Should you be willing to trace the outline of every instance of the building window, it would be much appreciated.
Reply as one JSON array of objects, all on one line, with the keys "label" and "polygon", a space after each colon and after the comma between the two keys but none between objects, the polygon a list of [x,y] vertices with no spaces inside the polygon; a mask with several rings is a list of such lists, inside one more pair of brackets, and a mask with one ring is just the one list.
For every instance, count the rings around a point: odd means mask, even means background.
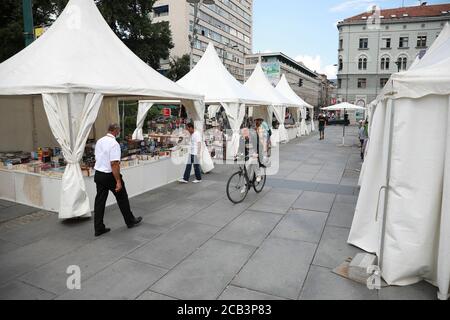
[{"label": "building window", "polygon": [[367,57],[360,57],[358,61],[358,69],[361,70],[367,70]]},{"label": "building window", "polygon": [[406,57],[403,56],[399,57],[397,61],[397,65],[399,68],[399,70],[407,70],[407,57]]},{"label": "building window", "polygon": [[343,70],[343,60],[341,56],[339,59],[338,70],[341,71]]},{"label": "building window", "polygon": [[400,37],[399,44],[399,48],[408,48],[409,46],[409,37]]},{"label": "building window", "polygon": [[338,89],[341,89],[342,87],[342,79],[338,79],[338,81],[337,85]]},{"label": "building window", "polygon": [[389,70],[390,68],[390,58],[388,57],[382,57],[381,60],[381,70]]},{"label": "building window", "polygon": [[384,88],[389,79],[387,78],[381,78],[380,81],[380,88]]},{"label": "building window", "polygon": [[367,86],[367,79],[363,78],[359,78],[358,81],[358,88],[363,89],[365,89]]},{"label": "building window", "polygon": [[427,36],[418,36],[417,39],[417,47],[420,48],[425,48],[427,45]]},{"label": "building window", "polygon": [[359,49],[368,49],[368,38],[360,38],[359,41]]},{"label": "building window", "polygon": [[383,38],[382,40],[384,50],[385,49],[390,49],[391,47],[391,38]]},{"label": "building window", "polygon": [[154,17],[158,17],[167,16],[169,15],[169,5],[162,5],[164,6],[153,7]]},{"label": "building window", "polygon": [[340,39],[339,42],[339,50],[343,50],[343,39]]}]

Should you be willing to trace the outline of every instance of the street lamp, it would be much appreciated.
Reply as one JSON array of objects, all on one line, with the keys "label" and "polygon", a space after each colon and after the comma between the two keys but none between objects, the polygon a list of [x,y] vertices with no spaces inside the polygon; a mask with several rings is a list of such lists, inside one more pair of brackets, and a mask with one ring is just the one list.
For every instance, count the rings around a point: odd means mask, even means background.
[{"label": "street lamp", "polygon": [[194,7],[194,16],[193,27],[192,36],[190,36],[190,68],[192,71],[193,67],[193,51],[195,43],[195,40],[197,40],[197,26],[199,21],[198,16],[199,7],[203,4],[210,5],[211,5],[215,4],[215,0],[186,0],[188,3],[193,5]]}]

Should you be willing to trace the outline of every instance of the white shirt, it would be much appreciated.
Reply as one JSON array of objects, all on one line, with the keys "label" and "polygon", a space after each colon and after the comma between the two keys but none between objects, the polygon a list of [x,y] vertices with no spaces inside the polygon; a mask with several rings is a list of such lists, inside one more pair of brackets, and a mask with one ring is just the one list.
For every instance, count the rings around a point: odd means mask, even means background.
[{"label": "white shirt", "polygon": [[119,144],[114,136],[110,134],[106,134],[108,135],[102,138],[96,143],[95,150],[95,157],[96,159],[95,170],[100,172],[107,173],[112,173],[111,162],[117,161],[121,161],[121,149]]},{"label": "white shirt", "polygon": [[191,145],[190,147],[191,151],[191,155],[198,155],[198,151],[199,143],[203,142],[202,141],[202,137],[201,134],[197,131],[195,131],[191,136]]}]

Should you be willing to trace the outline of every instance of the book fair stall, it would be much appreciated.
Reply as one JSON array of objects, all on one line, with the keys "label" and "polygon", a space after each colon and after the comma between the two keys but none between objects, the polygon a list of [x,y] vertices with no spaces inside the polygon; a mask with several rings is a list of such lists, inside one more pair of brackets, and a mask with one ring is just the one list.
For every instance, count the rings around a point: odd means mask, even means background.
[{"label": "book fair stall", "polygon": [[[95,141],[105,135],[108,124],[118,120],[118,99],[151,100],[165,99],[179,101],[186,111],[186,120],[194,123],[197,128],[203,128],[204,116],[203,96],[183,88],[158,73],[132,53],[112,31],[92,0],[71,0],[57,20],[47,32],[28,47],[0,65],[0,105],[2,134],[1,138],[0,198],[52,211],[58,211],[61,219],[91,216],[95,194],[95,185],[93,179],[94,149]],[[130,139],[121,144],[123,174],[127,184],[128,193],[132,197],[176,180],[180,177],[184,168],[183,151],[171,149],[169,143],[161,138],[157,144],[136,142]],[[111,196],[108,205],[114,201]]]}]

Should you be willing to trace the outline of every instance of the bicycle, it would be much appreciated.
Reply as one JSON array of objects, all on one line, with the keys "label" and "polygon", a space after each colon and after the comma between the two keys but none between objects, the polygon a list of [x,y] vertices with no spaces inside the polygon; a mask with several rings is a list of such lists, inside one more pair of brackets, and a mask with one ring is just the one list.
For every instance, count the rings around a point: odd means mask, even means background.
[{"label": "bicycle", "polygon": [[235,204],[239,204],[243,202],[247,196],[249,191],[252,186],[257,194],[262,192],[265,186],[266,182],[266,167],[260,164],[261,179],[259,180],[256,175],[256,172],[253,172],[253,176],[250,179],[246,164],[245,162],[243,165],[240,165],[239,170],[230,177],[227,184],[227,194],[228,198],[231,202]]}]

